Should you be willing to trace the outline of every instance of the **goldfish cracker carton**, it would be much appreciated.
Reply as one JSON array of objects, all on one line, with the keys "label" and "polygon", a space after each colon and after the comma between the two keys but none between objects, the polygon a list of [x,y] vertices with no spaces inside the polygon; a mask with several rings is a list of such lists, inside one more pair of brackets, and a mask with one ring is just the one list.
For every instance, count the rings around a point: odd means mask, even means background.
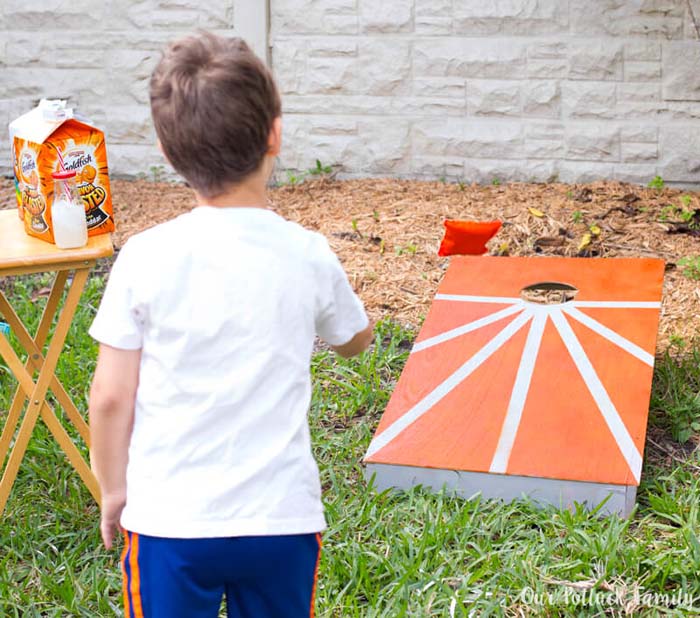
[{"label": "goldfish cracker carton", "polygon": [[18,208],[27,233],[50,242],[54,242],[51,213],[53,198],[53,172],[67,169],[76,170],[78,190],[85,208],[89,237],[114,231],[113,210],[109,182],[105,141],[103,132],[90,125],[86,119],[65,106],[65,101],[42,100],[38,107],[9,124]]}]

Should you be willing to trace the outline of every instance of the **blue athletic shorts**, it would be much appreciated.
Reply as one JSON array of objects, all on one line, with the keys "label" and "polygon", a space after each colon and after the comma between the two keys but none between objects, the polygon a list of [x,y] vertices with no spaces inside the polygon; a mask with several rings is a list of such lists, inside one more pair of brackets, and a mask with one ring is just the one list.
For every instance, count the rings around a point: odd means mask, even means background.
[{"label": "blue athletic shorts", "polygon": [[189,539],[178,539],[153,537],[125,531],[125,544],[121,559],[125,618],[217,618],[225,596],[228,618],[308,618],[314,616],[315,591],[321,548],[321,534]]}]

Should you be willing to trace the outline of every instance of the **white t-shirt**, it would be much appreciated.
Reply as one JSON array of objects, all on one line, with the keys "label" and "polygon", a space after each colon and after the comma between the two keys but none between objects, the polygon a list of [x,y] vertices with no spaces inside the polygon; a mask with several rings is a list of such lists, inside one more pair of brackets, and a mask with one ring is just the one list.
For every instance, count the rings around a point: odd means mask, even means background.
[{"label": "white t-shirt", "polygon": [[307,413],[311,395],[310,362],[316,333],[330,345],[344,344],[368,325],[368,319],[339,262],[323,236],[287,221],[270,210],[254,208],[218,208],[203,206],[130,238],[119,253],[90,333],[98,342],[120,349],[143,349],[127,472],[127,501],[120,524],[128,530],[154,536],[188,538],[313,533],[325,528],[318,469],[311,452]]}]

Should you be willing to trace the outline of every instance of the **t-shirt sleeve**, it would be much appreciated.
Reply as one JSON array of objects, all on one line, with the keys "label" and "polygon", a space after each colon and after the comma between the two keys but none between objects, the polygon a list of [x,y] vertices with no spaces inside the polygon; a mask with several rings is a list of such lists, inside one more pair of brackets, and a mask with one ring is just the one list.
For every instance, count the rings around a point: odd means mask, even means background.
[{"label": "t-shirt sleeve", "polygon": [[89,330],[90,336],[99,342],[118,349],[134,350],[142,348],[144,319],[143,312],[137,301],[134,285],[137,273],[131,265],[133,264],[130,244],[128,241],[120,252],[112,268],[102,300],[96,316]]},{"label": "t-shirt sleeve", "polygon": [[362,303],[353,290],[346,274],[336,255],[330,248],[326,240],[322,239],[321,247],[317,269],[318,295],[316,308],[315,326],[317,335],[330,345],[342,345],[348,342],[359,332],[368,327],[369,321]]}]

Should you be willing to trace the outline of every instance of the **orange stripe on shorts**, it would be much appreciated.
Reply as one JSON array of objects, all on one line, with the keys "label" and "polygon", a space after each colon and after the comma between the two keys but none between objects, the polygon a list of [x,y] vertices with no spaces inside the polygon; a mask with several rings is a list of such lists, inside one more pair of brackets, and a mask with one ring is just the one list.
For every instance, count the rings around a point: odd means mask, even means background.
[{"label": "orange stripe on shorts", "polygon": [[322,539],[320,533],[316,533],[316,537],[318,544],[318,552],[315,569],[314,576],[314,581],[313,585],[311,601],[310,606],[310,618],[314,618],[315,612],[315,600],[318,577],[318,574],[320,561],[322,545]]},{"label": "orange stripe on shorts", "polygon": [[133,604],[134,618],[144,618],[140,588],[140,574],[138,562],[139,534],[132,532],[132,548],[129,562],[131,571],[130,596]]},{"label": "orange stripe on shorts", "polygon": [[120,562],[123,579],[122,588],[123,596],[124,612],[125,618],[130,618],[131,613],[130,610],[130,603],[128,589],[128,580],[126,568],[126,561],[130,546],[130,539],[128,531],[124,530],[124,534],[125,540]]}]

